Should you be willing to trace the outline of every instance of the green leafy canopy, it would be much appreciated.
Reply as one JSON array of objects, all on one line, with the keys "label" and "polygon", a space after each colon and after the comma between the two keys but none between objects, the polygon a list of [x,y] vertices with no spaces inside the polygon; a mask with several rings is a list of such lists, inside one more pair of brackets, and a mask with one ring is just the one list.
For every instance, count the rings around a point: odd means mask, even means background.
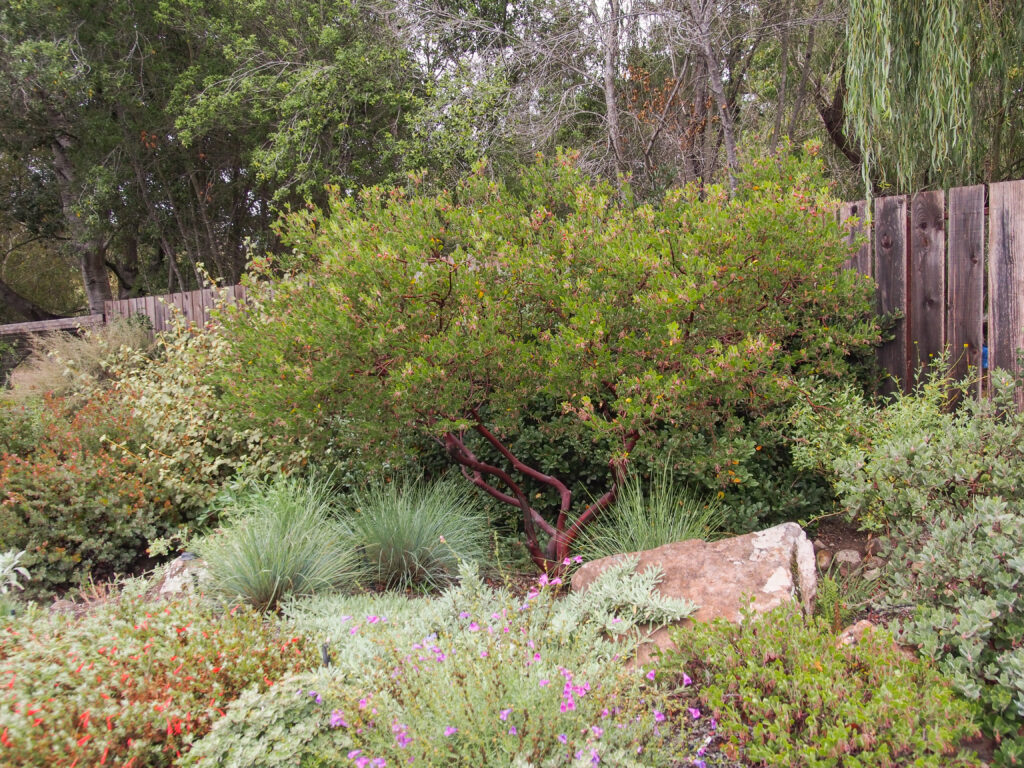
[{"label": "green leafy canopy", "polygon": [[294,252],[277,265],[291,271],[285,280],[260,284],[256,310],[237,316],[230,330],[237,358],[220,383],[238,418],[268,424],[316,447],[344,439],[363,449],[400,446],[410,431],[424,432],[449,444],[471,428],[497,437],[514,433],[538,392],[555,398],[593,438],[618,447],[612,461],[621,461],[636,442],[677,429],[706,428],[734,413],[757,415],[786,402],[796,375],[843,376],[849,358],[877,339],[864,278],[838,270],[848,251],[828,198],[816,184],[813,157],[756,165],[745,171],[735,198],[718,187],[673,190],[657,205],[635,205],[629,193],[581,174],[570,155],[552,161],[539,161],[507,185],[490,180],[482,163],[452,190],[428,195],[415,176],[406,188],[371,188],[350,199],[334,188],[326,214],[311,207],[285,216],[280,234]]}]

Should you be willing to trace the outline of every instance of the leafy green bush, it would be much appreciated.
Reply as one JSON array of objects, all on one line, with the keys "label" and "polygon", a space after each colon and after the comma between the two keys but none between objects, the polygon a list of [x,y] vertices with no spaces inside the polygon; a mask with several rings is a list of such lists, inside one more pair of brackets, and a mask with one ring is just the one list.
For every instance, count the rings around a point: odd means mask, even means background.
[{"label": "leafy green bush", "polygon": [[344,519],[352,530],[352,538],[366,564],[368,578],[387,587],[404,589],[416,585],[434,589],[444,586],[456,575],[460,559],[484,563],[488,554],[488,521],[470,488],[445,480],[429,483],[421,481],[378,483],[355,493],[350,502],[354,509]]},{"label": "leafy green bush", "polygon": [[105,434],[130,435],[134,428],[133,420],[108,393],[99,394],[75,412],[66,414],[55,400],[47,405],[42,436],[36,448],[24,456],[0,453],[0,539],[5,546],[27,551],[23,562],[35,576],[26,592],[38,597],[78,584],[92,574],[98,577],[131,571],[145,559],[146,541],[168,532],[182,520],[155,477],[133,456],[114,450],[100,438]]},{"label": "leafy green bush", "polygon": [[1010,503],[996,497],[975,497],[969,510],[935,507],[928,520],[904,521],[897,526],[885,582],[888,604],[917,604],[913,616],[901,624],[901,639],[918,646],[922,655],[934,660],[960,693],[977,704],[987,732],[1000,743],[997,755],[1002,765],[1017,765],[1024,757],[1024,566],[1024,501]]},{"label": "leafy green bush", "polygon": [[0,764],[14,766],[111,765],[153,768],[168,766],[223,715],[229,704],[246,689],[266,690],[287,675],[307,668],[301,638],[292,636],[287,627],[241,607],[221,614],[202,601],[147,603],[143,593],[149,586],[146,582],[129,583],[124,594],[77,619],[28,611],[14,621],[0,625]]},{"label": "leafy green bush", "polygon": [[181,325],[159,337],[147,352],[124,344],[101,359],[102,376],[78,376],[64,398],[27,399],[18,406],[0,399],[0,542],[27,551],[25,562],[37,577],[31,586],[37,596],[63,590],[91,576],[102,578],[148,566],[147,543],[186,532],[222,483],[236,476],[270,472],[289,462],[303,462],[301,451],[282,460],[265,449],[261,433],[236,430],[215,406],[214,391],[202,380],[224,351],[224,343],[214,327],[205,332]]},{"label": "leafy green bush", "polygon": [[[619,644],[604,637],[603,622],[587,618],[600,609],[583,601],[569,605],[554,599],[554,585],[544,578],[525,600],[486,587],[471,568],[463,568],[461,584],[434,600],[396,600],[391,596],[324,599],[291,605],[300,628],[331,637],[335,667],[289,680],[266,695],[249,694],[186,756],[183,765],[247,766],[336,765],[346,757],[355,765],[582,765],[663,766],[690,754],[682,740],[686,724],[674,721],[677,708],[667,693],[654,686],[642,670],[629,671],[615,660],[635,647],[626,633]],[[630,586],[641,577],[619,571],[605,577],[620,582],[604,592],[638,591]],[[687,609],[662,605],[661,619],[685,616]],[[619,623],[623,632],[631,631],[630,610],[622,610]],[[646,602],[657,599],[648,576]]]},{"label": "leafy green bush", "polygon": [[252,484],[214,505],[225,522],[223,527],[198,542],[195,547],[208,565],[212,585],[221,592],[261,610],[275,610],[286,597],[301,597],[352,586],[360,574],[351,534],[335,518],[330,485],[322,479],[279,476],[273,480]]},{"label": "leafy green bush", "polygon": [[[537,394],[577,418],[563,422],[615,478],[635,450],[654,453],[668,435],[703,430],[710,436],[744,421],[757,422],[791,404],[797,377],[814,374],[837,381],[851,373],[849,358],[865,355],[879,335],[870,307],[868,281],[838,267],[850,251],[811,158],[792,158],[768,165],[732,198],[724,189],[688,187],[670,192],[657,205],[637,205],[629,193],[585,176],[568,156],[539,163],[506,185],[491,181],[482,166],[449,191],[428,195],[411,179],[408,189],[366,189],[354,200],[333,189],[327,211],[306,209],[287,215],[280,233],[293,252],[278,265],[293,272],[290,278],[252,287],[253,305],[228,325],[234,355],[216,379],[238,423],[268,432],[272,425],[318,452],[347,444],[349,450],[386,453],[392,461],[407,461],[413,435],[438,440],[484,491],[520,510],[533,560],[557,570],[582,528],[610,498],[591,489],[599,507],[572,504],[571,476],[553,475],[507,449],[524,422],[533,417]],[[538,492],[559,498],[554,521],[528,508]],[[481,460],[482,443],[498,452],[500,466]],[[253,271],[271,275],[275,265],[260,260]]]},{"label": "leafy green bush", "polygon": [[1009,764],[1024,757],[1024,668],[1020,651],[1024,630],[1018,593],[1024,569],[1020,556],[1024,539],[1024,417],[1012,403],[1013,383],[1004,371],[992,371],[994,397],[991,401],[961,397],[957,409],[950,408],[954,396],[968,385],[957,386],[933,374],[914,394],[898,396],[889,407],[875,407],[848,392],[833,401],[833,408],[815,413],[802,409],[795,419],[804,445],[800,460],[819,467],[831,475],[843,507],[863,528],[888,530],[891,549],[881,582],[884,593],[879,602],[917,609],[902,628],[903,636],[936,661],[962,694],[977,702],[985,729],[1001,742],[999,758]]},{"label": "leafy green bush", "polygon": [[633,473],[620,488],[616,500],[605,516],[582,533],[579,551],[584,560],[595,560],[609,555],[649,550],[669,543],[691,539],[710,540],[720,527],[724,512],[718,502],[703,499],[677,484],[668,467],[662,467],[647,486]]},{"label": "leafy green bush", "polygon": [[760,617],[746,611],[740,626],[720,620],[673,631],[673,639],[679,648],[664,659],[658,673],[676,674],[692,706],[715,718],[726,754],[741,755],[753,764],[771,766],[946,766],[979,764],[965,754],[954,755],[959,741],[976,733],[968,707],[928,664],[904,657],[885,630],[870,631],[855,645],[836,648],[835,637],[820,619],[804,619],[796,606],[786,605]]}]

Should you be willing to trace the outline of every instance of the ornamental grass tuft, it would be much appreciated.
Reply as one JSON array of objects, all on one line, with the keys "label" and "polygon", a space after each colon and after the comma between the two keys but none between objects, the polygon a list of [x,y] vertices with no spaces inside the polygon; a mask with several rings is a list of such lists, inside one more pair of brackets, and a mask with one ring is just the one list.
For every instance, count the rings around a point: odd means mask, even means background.
[{"label": "ornamental grass tuft", "polygon": [[240,602],[247,603],[260,610],[276,610],[285,597],[306,597],[355,585],[359,574],[357,556],[351,544],[351,534],[333,514],[332,492],[328,480],[282,476],[270,481],[252,484],[221,499],[216,508],[225,525],[198,543],[199,553],[208,564],[212,583],[217,590]]},{"label": "ornamental grass tuft", "polygon": [[362,554],[368,579],[390,588],[405,589],[416,586],[432,590],[444,587],[456,576],[460,560],[483,563],[489,554],[489,523],[485,513],[470,490],[449,480],[430,483],[420,480],[374,484],[356,493],[353,498],[354,509],[344,519],[353,531],[353,539]]}]

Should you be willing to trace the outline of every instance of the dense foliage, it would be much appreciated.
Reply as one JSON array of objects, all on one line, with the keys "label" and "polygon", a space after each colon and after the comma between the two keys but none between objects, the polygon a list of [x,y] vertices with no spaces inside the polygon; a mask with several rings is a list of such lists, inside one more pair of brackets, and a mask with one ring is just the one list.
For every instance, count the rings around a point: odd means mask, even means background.
[{"label": "dense foliage", "polygon": [[[738,196],[690,187],[672,192],[656,205],[634,203],[627,193],[581,174],[570,155],[539,162],[509,185],[490,180],[483,165],[450,192],[425,193],[414,178],[408,188],[370,188],[353,200],[335,190],[327,213],[311,208],[287,216],[281,233],[294,252],[279,264],[295,275],[256,292],[256,311],[239,313],[230,325],[231,363],[218,381],[235,420],[254,429],[287,433],[320,455],[344,448],[369,453],[394,446],[400,459],[416,433],[436,440],[482,490],[521,509],[532,556],[539,563],[561,561],[584,524],[610,503],[628,457],[690,432],[739,438],[747,422],[762,425],[792,399],[798,376],[847,377],[877,337],[864,279],[838,269],[848,250],[816,177],[813,156],[753,165],[744,175]],[[531,418],[538,393],[576,419],[561,422],[580,441],[594,444],[612,468],[612,490],[576,513],[567,481],[509,451],[506,442]],[[527,491],[554,493],[560,501],[554,523],[530,507]],[[490,446],[491,464],[478,446]],[[519,472],[536,490],[507,472]]]},{"label": "dense foliage", "polygon": [[[795,419],[803,444],[799,458],[804,464],[820,466],[831,474],[843,508],[864,528],[885,530],[890,540],[889,564],[883,576],[884,604],[917,608],[901,627],[905,640],[918,646],[924,655],[935,660],[960,692],[978,704],[986,729],[1000,742],[1000,758],[1010,765],[1024,753],[1024,672],[1021,667],[1022,609],[1019,595],[1024,569],[1020,554],[1024,539],[1022,504],[1024,500],[1024,417],[1013,406],[1013,382],[1003,370],[993,372],[994,399],[965,397],[966,383],[958,387],[934,373],[914,394],[901,396],[889,407],[874,407],[850,392],[835,397],[830,407],[817,412],[800,408]],[[960,407],[951,407],[957,393]]]},{"label": "dense foliage", "polygon": [[[627,604],[614,609],[599,600],[556,601],[556,583],[543,577],[524,599],[487,587],[470,566],[465,568],[459,585],[432,599],[411,600],[390,596],[322,599],[292,606],[299,631],[329,638],[334,667],[294,678],[266,693],[252,692],[241,699],[207,737],[197,742],[182,764],[232,766],[333,765],[344,755],[355,765],[591,765],[600,762],[614,765],[663,766],[688,754],[684,735],[671,724],[676,705],[640,670],[628,670],[615,662],[634,648],[636,615]],[[631,575],[633,563],[603,577],[609,587],[594,594],[630,594],[645,617],[662,621],[688,615],[693,606],[669,603],[656,595],[653,574]],[[605,626],[618,627],[619,644],[602,636]]]},{"label": "dense foliage", "polygon": [[224,714],[230,703],[248,688],[266,690],[288,675],[307,668],[302,637],[291,636],[288,628],[242,608],[224,614],[199,601],[149,603],[143,592],[150,584],[139,581],[106,605],[96,605],[85,617],[48,616],[37,610],[0,624],[0,675],[4,679],[0,702],[0,763],[20,766],[101,765],[168,766]]},{"label": "dense foliage", "polygon": [[739,625],[719,620],[672,633],[679,650],[671,653],[659,674],[683,675],[685,696],[697,707],[716,718],[726,753],[743,754],[755,765],[820,766],[929,766],[978,765],[972,757],[956,754],[958,742],[976,732],[967,706],[927,663],[905,657],[883,629],[868,633],[858,643],[840,648],[822,620],[803,618],[795,606],[784,606],[760,618],[748,613]]}]

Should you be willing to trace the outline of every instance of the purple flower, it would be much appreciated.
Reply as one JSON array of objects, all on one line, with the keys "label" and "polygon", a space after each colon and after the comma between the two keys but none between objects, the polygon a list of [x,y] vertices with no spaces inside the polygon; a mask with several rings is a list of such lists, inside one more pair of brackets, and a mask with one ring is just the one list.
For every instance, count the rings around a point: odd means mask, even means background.
[{"label": "purple flower", "polygon": [[342,711],[336,708],[332,713],[330,719],[330,724],[331,728],[344,727],[348,729],[349,725],[344,716]]},{"label": "purple flower", "polygon": [[662,722],[666,719],[665,715],[661,711],[655,710],[654,713],[654,718],[655,722]]},{"label": "purple flower", "polygon": [[360,710],[364,709],[368,706],[369,700],[369,699],[365,697],[361,699],[360,700],[358,704]]},{"label": "purple flower", "polygon": [[473,621],[468,625],[467,629],[470,631],[475,631],[479,630],[479,626],[477,622]]},{"label": "purple flower", "polygon": [[447,738],[451,736],[458,732],[458,728],[454,726],[449,726],[444,729],[444,734]]},{"label": "purple flower", "polygon": [[604,730],[596,725],[592,726],[591,730],[596,737],[599,738],[603,737]]},{"label": "purple flower", "polygon": [[348,759],[354,759],[361,753],[361,749],[355,749],[351,751],[347,754]]},{"label": "purple flower", "polygon": [[550,684],[550,680],[546,679],[541,679],[539,682],[539,687],[545,687]]},{"label": "purple flower", "polygon": [[654,681],[656,676],[656,673],[654,669],[652,669],[644,676],[649,680]]},{"label": "purple flower", "polygon": [[370,615],[372,616],[368,616],[366,620],[368,624],[373,624],[377,623],[381,620],[379,616],[374,615]]},{"label": "purple flower", "polygon": [[700,710],[696,708],[688,708],[688,711],[695,720],[700,718],[701,714]]},{"label": "purple flower", "polygon": [[592,749],[591,754],[591,761],[592,765],[596,765],[600,763],[600,757],[597,749]]},{"label": "purple flower", "polygon": [[701,759],[694,759],[692,765],[696,768],[707,768],[706,762]]},{"label": "purple flower", "polygon": [[459,618],[463,618],[462,619],[470,617],[470,613],[465,611],[461,611],[459,615]]},{"label": "purple flower", "polygon": [[500,720],[505,721],[507,720],[508,716],[511,712],[511,708],[507,709],[500,710],[499,716]]},{"label": "purple flower", "polygon": [[682,680],[683,686],[687,686],[691,684],[692,683],[692,679],[685,673],[683,673],[683,678]]},{"label": "purple flower", "polygon": [[488,655],[488,651],[484,650],[481,650],[479,654],[481,658],[487,658],[489,654]]},{"label": "purple flower", "polygon": [[566,744],[567,742],[567,735],[563,733],[557,736],[557,738],[562,744]]},{"label": "purple flower", "polygon": [[511,726],[508,731],[509,735],[517,735],[517,730],[515,726]]},{"label": "purple flower", "polygon": [[377,768],[385,768],[387,764],[385,758],[381,757],[377,757],[372,761],[371,765]]}]

